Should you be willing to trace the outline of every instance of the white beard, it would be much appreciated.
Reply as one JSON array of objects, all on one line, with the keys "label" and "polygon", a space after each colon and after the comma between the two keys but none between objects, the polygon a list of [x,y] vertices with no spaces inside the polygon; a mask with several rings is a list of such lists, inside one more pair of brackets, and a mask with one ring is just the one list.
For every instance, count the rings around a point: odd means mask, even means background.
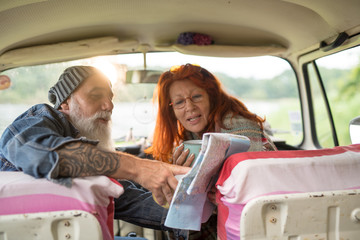
[{"label": "white beard", "polygon": [[[99,142],[97,146],[100,149],[107,151],[115,151],[115,145],[112,139],[111,134],[111,112],[103,111],[95,113],[92,117],[84,117],[79,105],[74,97],[71,102],[70,100],[69,106],[71,110],[69,115],[71,123],[80,131],[80,135],[92,140],[98,140]],[[99,118],[110,119],[108,124],[99,123],[95,120]]]}]

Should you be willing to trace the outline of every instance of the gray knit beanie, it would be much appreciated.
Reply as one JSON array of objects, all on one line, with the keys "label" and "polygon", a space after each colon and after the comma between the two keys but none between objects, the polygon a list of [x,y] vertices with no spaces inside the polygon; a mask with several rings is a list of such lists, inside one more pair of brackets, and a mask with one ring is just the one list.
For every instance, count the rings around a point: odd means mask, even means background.
[{"label": "gray knit beanie", "polygon": [[71,95],[80,84],[84,80],[97,72],[96,68],[89,66],[74,66],[68,68],[61,74],[57,83],[52,87],[50,89],[48,93],[48,97],[49,101],[53,104],[55,109],[58,109],[63,102]]}]

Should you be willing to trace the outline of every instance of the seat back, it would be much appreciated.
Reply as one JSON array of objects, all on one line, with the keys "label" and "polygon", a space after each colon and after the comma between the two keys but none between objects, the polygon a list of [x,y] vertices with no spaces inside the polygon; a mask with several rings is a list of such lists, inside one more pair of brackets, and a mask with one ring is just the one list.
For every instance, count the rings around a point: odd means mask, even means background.
[{"label": "seat back", "polygon": [[241,221],[241,240],[263,240],[268,239],[287,240],[291,239],[296,240],[305,239],[309,240],[322,239],[334,240],[339,239],[355,240],[359,239],[360,233],[360,190],[343,190],[341,191],[335,191],[304,193],[273,195],[256,198],[246,204],[242,212]]},{"label": "seat back", "polygon": [[[262,231],[259,238],[246,238],[250,239],[263,239],[273,233],[267,228],[271,226],[279,228],[277,235],[282,236],[288,235],[289,238],[267,238],[271,239],[288,239],[292,240],[317,239],[331,240],[340,238],[332,238],[328,236],[324,238],[317,238],[317,233],[329,234],[338,230],[348,224],[332,217],[326,218],[327,215],[335,216],[341,209],[343,215],[343,208],[348,206],[341,203],[340,199],[338,204],[332,205],[326,205],[327,197],[312,197],[314,192],[319,192],[319,196],[327,196],[328,191],[330,195],[335,191],[344,191],[352,196],[354,189],[360,189],[360,144],[356,144],[328,149],[289,151],[257,152],[246,152],[233,155],[226,160],[222,168],[217,182],[218,222],[218,236],[220,240],[238,239],[243,235],[242,228],[243,223],[241,218],[244,208],[253,201],[265,198],[265,202],[271,203],[273,199],[279,202],[281,217],[280,224],[270,224],[264,220],[263,215],[258,215],[259,224],[254,220],[246,225],[254,225],[254,231]],[[315,214],[312,205],[316,204],[316,200],[320,206],[328,206],[327,208],[315,207],[320,212]],[[258,206],[258,210],[262,214],[268,213],[265,207]],[[300,231],[290,231],[287,226],[295,226]],[[289,197],[293,195],[300,199],[292,202]],[[306,217],[298,218],[309,211],[315,215],[303,215]],[[303,238],[295,236],[307,236],[308,234],[314,238]],[[355,226],[360,229],[360,225],[358,222]],[[331,201],[336,200],[331,197]],[[291,221],[297,219],[295,223]]]},{"label": "seat back", "polygon": [[25,214],[0,215],[0,239],[13,240],[23,239],[32,240],[37,240],[41,239],[46,240],[68,239],[75,240],[101,240],[103,239],[101,227],[96,217],[88,212],[78,210],[74,211],[61,211],[45,212]]},{"label": "seat back", "polygon": [[[0,172],[0,215],[3,220],[14,217],[19,223],[14,226],[14,234],[19,234],[16,230],[21,221],[26,221],[24,228],[28,229],[25,225],[33,222],[25,220],[24,216],[36,216],[35,213],[44,213],[36,220],[40,223],[45,216],[47,211],[52,217],[52,212],[63,211],[76,214],[80,210],[88,213],[95,217],[100,225],[102,234],[102,239],[107,240],[112,240],[114,237],[113,231],[114,203],[113,199],[119,197],[124,191],[123,187],[117,182],[105,176],[97,176],[78,178],[72,178],[72,187],[67,187],[63,185],[57,184],[44,178],[37,179],[22,172]],[[95,235],[90,239],[97,239]],[[50,221],[54,224],[59,222]],[[15,217],[18,213],[20,217]],[[4,226],[0,222],[0,227]],[[52,238],[43,238],[47,240]],[[47,219],[52,220],[48,216]]]}]

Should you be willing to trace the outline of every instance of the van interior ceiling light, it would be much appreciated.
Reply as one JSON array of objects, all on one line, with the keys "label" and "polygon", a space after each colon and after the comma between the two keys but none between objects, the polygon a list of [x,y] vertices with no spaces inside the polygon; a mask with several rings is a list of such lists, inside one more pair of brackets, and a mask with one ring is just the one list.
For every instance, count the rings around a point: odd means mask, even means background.
[{"label": "van interior ceiling light", "polygon": [[10,87],[11,86],[11,82],[10,78],[6,75],[0,75],[0,90],[4,90]]}]

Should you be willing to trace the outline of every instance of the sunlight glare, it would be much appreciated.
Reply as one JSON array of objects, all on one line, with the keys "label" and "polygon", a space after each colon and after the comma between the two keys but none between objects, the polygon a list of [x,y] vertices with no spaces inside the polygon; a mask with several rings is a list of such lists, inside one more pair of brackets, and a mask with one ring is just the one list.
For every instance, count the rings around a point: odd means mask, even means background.
[{"label": "sunlight glare", "polygon": [[92,65],[102,71],[110,80],[113,86],[114,86],[117,81],[118,76],[116,68],[113,64],[105,60],[101,60],[97,59]]}]

